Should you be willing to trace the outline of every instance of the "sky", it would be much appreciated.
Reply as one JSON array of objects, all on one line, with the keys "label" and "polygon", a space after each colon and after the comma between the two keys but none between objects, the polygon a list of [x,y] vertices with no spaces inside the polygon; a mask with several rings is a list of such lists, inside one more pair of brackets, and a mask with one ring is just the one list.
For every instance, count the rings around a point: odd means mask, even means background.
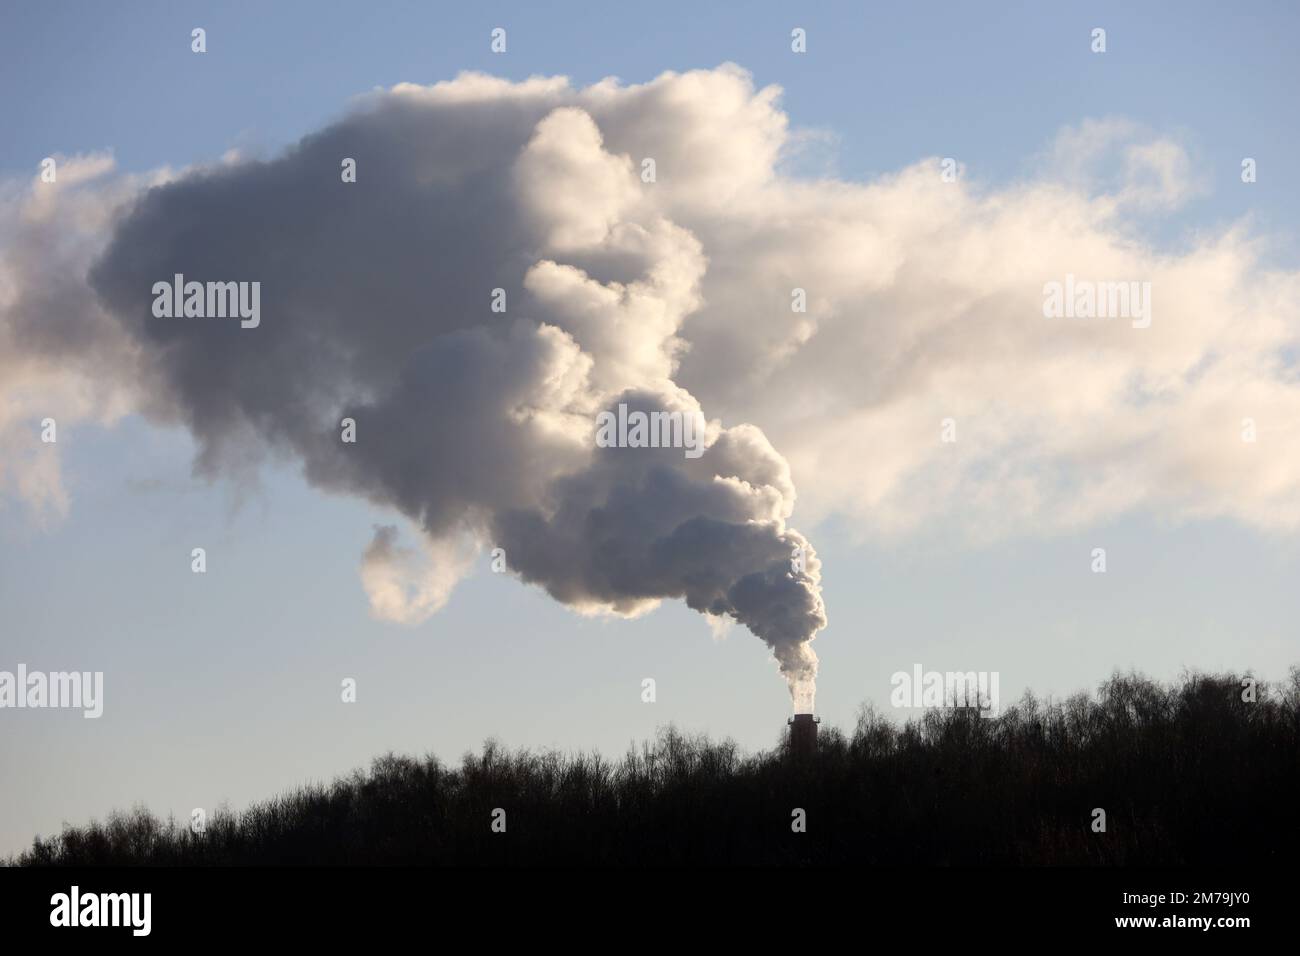
[{"label": "sky", "polygon": [[[613,9],[610,5],[258,4],[8,4],[0,17],[0,177],[8,287],[59,291],[49,301],[76,311],[83,250],[33,244],[17,214],[45,156],[113,156],[66,211],[108,255],[91,287],[110,313],[167,256],[238,262],[238,247],[311,249],[320,274],[344,277],[384,246],[384,215],[357,210],[333,226],[310,190],[262,193],[267,178],[333,146],[328,134],[274,167],[300,139],[323,129],[384,135],[394,154],[360,166],[358,189],[386,162],[396,188],[417,179],[425,147],[487,165],[518,161],[521,207],[507,210],[509,229],[457,236],[469,250],[525,245],[604,279],[638,256],[668,264],[645,298],[667,310],[626,315],[630,340],[660,319],[673,325],[638,352],[602,340],[576,308],[569,273],[538,277],[528,301],[593,357],[592,380],[565,401],[614,395],[602,380],[654,390],[679,338],[674,380],[727,429],[750,422],[772,442],[765,449],[730,431],[738,468],[779,500],[730,498],[717,508],[790,508],[769,548],[795,528],[815,544],[827,625],[816,634],[818,714],[846,729],[864,702],[892,716],[890,675],[912,669],[998,671],[1003,699],[1092,689],[1118,668],[1173,680],[1186,670],[1248,670],[1277,681],[1296,663],[1300,435],[1297,431],[1297,192],[1287,160],[1300,152],[1293,107],[1297,13],[1287,5],[928,5],[918,10],[821,3],[812,15],[778,4]],[[252,474],[224,423],[185,427],[232,399],[141,328],[44,318],[56,348],[15,308],[0,361],[0,427],[10,468],[0,474],[0,669],[104,671],[104,716],[53,710],[0,710],[0,852],[136,802],[185,819],[193,807],[240,806],[305,782],[328,780],[388,751],[455,758],[493,736],[510,746],[598,750],[614,757],[668,722],[761,749],[776,743],[791,705],[770,650],[738,624],[720,637],[679,599],[634,618],[580,615],[543,589],[607,598],[592,582],[538,567],[531,585],[491,570],[488,550],[469,555],[435,613],[377,614],[359,571],[380,526],[397,526],[407,547],[421,540],[410,510],[473,500],[497,532],[532,486],[504,478],[480,493],[402,488],[401,467],[354,473],[314,447],[274,435]],[[1152,332],[1115,325],[1096,341],[1009,316],[1067,271],[1106,278],[1155,277]],[[112,389],[70,399],[59,416],[58,463],[26,457],[61,364],[113,378]],[[365,94],[450,81],[467,69],[514,81],[565,75],[568,87],[535,96],[492,88],[466,108],[451,93]],[[207,186],[179,187],[110,245],[112,203],[196,167],[227,169]],[[420,138],[419,117],[467,117],[510,143],[507,155]],[[616,156],[659,136],[658,192],[629,194]],[[790,312],[764,308],[765,272],[778,292],[805,281],[816,328],[789,339]],[[607,76],[630,87],[693,69],[710,72],[697,86],[669,80],[660,98],[589,92]],[[582,365],[578,351],[527,337],[501,354]],[[465,224],[499,194],[455,190],[436,207]],[[447,400],[391,405],[438,423],[481,406]],[[289,343],[310,343],[319,304],[304,291]],[[374,363],[391,355],[339,324],[335,341]],[[605,226],[626,219],[643,229],[645,246],[618,247]],[[250,333],[228,357],[203,342],[197,358],[239,370]],[[275,354],[257,388],[302,378]],[[434,224],[431,275],[458,255]],[[114,364],[137,345],[150,359],[138,381]],[[1235,434],[1241,416],[1258,415],[1261,439],[1247,451]],[[438,457],[410,467],[485,482]],[[511,472],[519,460],[494,445],[487,473]],[[955,414],[959,440],[947,450],[937,440],[944,415]],[[961,183],[940,184],[937,159],[959,160]],[[788,461],[797,499],[768,474]],[[1241,182],[1242,157],[1257,159],[1258,181]],[[193,27],[207,30],[207,53],[190,52]],[[193,547],[206,548],[207,573],[191,573]],[[807,53],[791,52],[792,28],[807,30]],[[1106,53],[1089,50],[1093,28],[1106,28]],[[504,55],[488,46],[496,26],[508,30]],[[356,703],[339,699],[343,679],[356,680]],[[1093,573],[1094,548],[1106,549],[1107,573]],[[37,371],[23,348],[41,339]],[[454,312],[457,292],[430,296]]]}]

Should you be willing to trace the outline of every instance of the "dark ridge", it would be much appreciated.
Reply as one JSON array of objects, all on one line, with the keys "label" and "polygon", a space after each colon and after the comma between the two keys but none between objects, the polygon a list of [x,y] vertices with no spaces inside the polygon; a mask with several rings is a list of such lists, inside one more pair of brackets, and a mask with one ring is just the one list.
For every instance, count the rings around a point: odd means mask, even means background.
[{"label": "dark ridge", "polygon": [[[437,865],[640,864],[878,865],[1049,864],[1147,865],[1293,863],[1300,853],[1300,666],[1285,683],[1257,685],[1255,701],[1244,701],[1243,676],[1191,674],[1169,687],[1135,674],[1115,675],[1092,696],[1081,693],[1059,702],[1026,697],[994,719],[964,707],[931,712],[900,727],[867,707],[850,733],[822,726],[813,760],[788,760],[788,738],[771,751],[745,756],[732,741],[715,742],[669,728],[614,762],[596,755],[508,751],[492,740],[451,768],[432,756],[416,759],[388,754],[328,786],[309,786],[238,812],[217,811],[201,837],[189,833],[188,821],[159,820],[141,806],[40,841],[9,862],[20,865],[431,864]],[[806,811],[806,833],[791,832],[795,808]],[[1093,808],[1106,811],[1106,832],[1093,832]],[[491,829],[495,808],[506,810],[506,833]]]}]

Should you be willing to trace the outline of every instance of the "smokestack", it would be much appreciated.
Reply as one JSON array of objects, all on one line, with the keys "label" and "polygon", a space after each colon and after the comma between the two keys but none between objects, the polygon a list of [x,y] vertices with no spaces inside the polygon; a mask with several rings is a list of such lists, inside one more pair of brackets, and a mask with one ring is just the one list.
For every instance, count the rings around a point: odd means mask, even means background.
[{"label": "smokestack", "polygon": [[797,761],[805,761],[811,759],[816,753],[819,718],[810,713],[801,713],[793,716],[788,722],[790,729],[790,756]]}]

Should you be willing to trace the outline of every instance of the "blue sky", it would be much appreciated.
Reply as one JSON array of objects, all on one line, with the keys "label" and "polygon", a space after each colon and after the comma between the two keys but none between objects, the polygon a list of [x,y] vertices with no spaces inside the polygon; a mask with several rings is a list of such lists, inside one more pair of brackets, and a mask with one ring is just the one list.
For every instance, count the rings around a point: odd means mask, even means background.
[{"label": "blue sky", "polygon": [[[389,750],[455,757],[493,735],[510,745],[598,749],[614,755],[669,721],[760,748],[776,741],[789,701],[762,646],[739,628],[715,641],[699,616],[674,603],[635,621],[585,619],[481,562],[438,615],[412,629],[372,620],[357,575],[358,554],[391,513],[307,487],[291,463],[272,464],[252,491],[192,478],[193,441],[182,431],[151,428],[135,415],[109,431],[87,424],[59,434],[72,509],[66,519],[41,528],[15,503],[0,505],[0,666],[105,671],[105,716],[90,722],[74,712],[7,711],[0,716],[0,853],[18,850],[34,835],[141,801],[184,818],[193,806],[240,805],[305,781],[328,779]],[[609,75],[644,83],[661,72],[736,63],[785,90],[782,103],[794,126],[828,133],[807,167],[865,180],[935,154],[959,157],[977,182],[1006,185],[1024,177],[1060,127],[1091,117],[1125,116],[1183,141],[1210,189],[1148,230],[1170,246],[1246,215],[1274,241],[1268,259],[1295,270],[1300,199],[1289,161],[1300,153],[1294,106],[1298,13],[1291,5],[957,4],[908,8],[820,3],[812,16],[780,5],[657,4],[623,11],[606,4],[476,4],[468,11],[441,4],[8,4],[0,34],[0,173],[29,178],[45,155],[110,149],[127,172],[212,161],[230,148],[268,157],[343,112],[351,96],[399,82],[431,83],[473,68],[512,78],[561,73],[582,86]],[[864,700],[887,709],[891,672],[912,667],[1000,670],[1003,698],[1092,688],[1117,667],[1170,679],[1185,669],[1252,669],[1275,680],[1296,660],[1300,556],[1295,537],[1256,531],[1224,519],[1173,524],[1139,513],[1075,531],[974,546],[941,535],[876,543],[833,517],[805,530],[817,540],[830,625],[820,636],[819,713],[844,727]],[[1257,156],[1261,179],[1247,190],[1237,181],[1241,156]],[[495,25],[509,30],[509,53],[491,55],[487,36]],[[789,29],[807,29],[809,54],[790,55]],[[207,547],[210,572],[192,576],[188,554]],[[1107,28],[1108,53],[1088,52],[1091,27]],[[1089,573],[1091,548],[1108,549],[1108,574]],[[208,54],[190,54],[191,27],[207,29]],[[341,678],[358,680],[358,703],[339,703]],[[657,679],[658,702],[641,703],[642,678]]]}]

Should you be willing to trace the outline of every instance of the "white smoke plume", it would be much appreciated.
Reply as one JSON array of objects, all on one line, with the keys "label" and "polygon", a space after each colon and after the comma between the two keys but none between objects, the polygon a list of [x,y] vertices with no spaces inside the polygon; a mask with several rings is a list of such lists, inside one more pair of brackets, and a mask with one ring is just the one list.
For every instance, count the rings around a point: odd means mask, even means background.
[{"label": "white smoke plume", "polygon": [[[94,392],[67,414],[106,422],[123,409],[186,425],[198,440],[200,473],[237,473],[269,451],[296,455],[311,483],[392,507],[418,525],[429,546],[405,552],[381,530],[362,564],[375,614],[410,621],[440,608],[463,569],[463,540],[504,548],[510,570],[581,612],[640,613],[666,598],[742,623],[771,646],[801,710],[810,708],[817,661],[809,642],[826,623],[816,551],[790,525],[798,484],[802,520],[840,514],[866,534],[899,535],[938,525],[980,539],[1073,527],[1140,508],[1173,520],[1224,515],[1267,530],[1300,526],[1300,274],[1262,266],[1260,241],[1245,224],[1205,232],[1171,251],[1143,238],[1146,223],[1195,195],[1194,164],[1179,145],[1122,122],[1081,123],[1039,157],[1039,177],[997,190],[941,179],[937,157],[868,183],[797,179],[782,171],[792,137],[775,86],[757,90],[744,70],[728,65],[626,86],[610,79],[580,90],[559,77],[514,83],[479,75],[373,93],[340,119],[269,162],[238,160],[154,177],[153,187],[101,167],[93,181],[5,190],[7,227],[0,296],[0,427],[27,426],[69,382]],[[1044,319],[1043,286],[1067,276],[1152,283],[1151,326]],[[151,286],[178,273],[201,280],[262,282],[261,323],[153,318]],[[618,407],[708,415],[707,452],[596,447],[596,414]],[[54,487],[11,464],[6,480],[18,487]],[[339,441],[342,418],[356,419],[357,443]],[[1242,419],[1258,423],[1258,443],[1241,441]],[[958,441],[939,442],[942,420],[956,422]],[[356,159],[357,182],[340,181],[343,159]],[[491,290],[504,290],[507,312],[490,311]],[[807,312],[791,311],[793,289],[805,290]]]},{"label": "white smoke plume", "polygon": [[398,528],[392,524],[376,527],[372,541],[363,554],[361,565],[361,580],[375,617],[395,623],[412,624],[421,622],[444,607],[458,581],[469,568],[475,551],[457,539],[426,539],[422,551],[398,544]]},{"label": "white smoke plume", "polygon": [[[78,262],[85,282],[64,283],[87,300],[69,316],[110,317],[112,340],[134,359],[128,374],[109,379],[140,382],[140,409],[159,420],[184,422],[199,442],[198,471],[211,475],[240,471],[266,451],[294,453],[312,483],[393,507],[419,525],[427,539],[420,550],[399,546],[394,528],[380,528],[362,560],[362,580],[377,617],[414,622],[440,609],[468,562],[456,543],[467,537],[505,549],[511,571],[577,609],[633,615],[668,597],[742,622],[770,646],[799,701],[809,698],[817,661],[808,643],[825,623],[814,551],[787,525],[795,495],[787,466],[754,425],[710,423],[703,457],[687,459],[682,449],[596,448],[596,413],[621,403],[640,410],[703,411],[672,378],[685,345],[677,333],[699,300],[706,259],[694,236],[660,214],[627,155],[608,151],[595,121],[558,82],[510,87],[471,77],[431,91],[404,88],[373,97],[362,108],[272,162],[231,162],[186,173],[121,202],[93,268]],[[179,274],[200,281],[260,281],[262,320],[254,331],[223,320],[157,318],[153,285]],[[80,349],[71,330],[42,351],[52,362]],[[340,181],[342,158],[354,157],[361,172],[355,185]],[[508,311],[489,311],[489,293],[504,288]],[[357,442],[339,440],[343,418],[356,420]],[[15,310],[5,326],[20,332],[34,323]],[[790,559],[796,547],[812,557],[798,570]]]}]

